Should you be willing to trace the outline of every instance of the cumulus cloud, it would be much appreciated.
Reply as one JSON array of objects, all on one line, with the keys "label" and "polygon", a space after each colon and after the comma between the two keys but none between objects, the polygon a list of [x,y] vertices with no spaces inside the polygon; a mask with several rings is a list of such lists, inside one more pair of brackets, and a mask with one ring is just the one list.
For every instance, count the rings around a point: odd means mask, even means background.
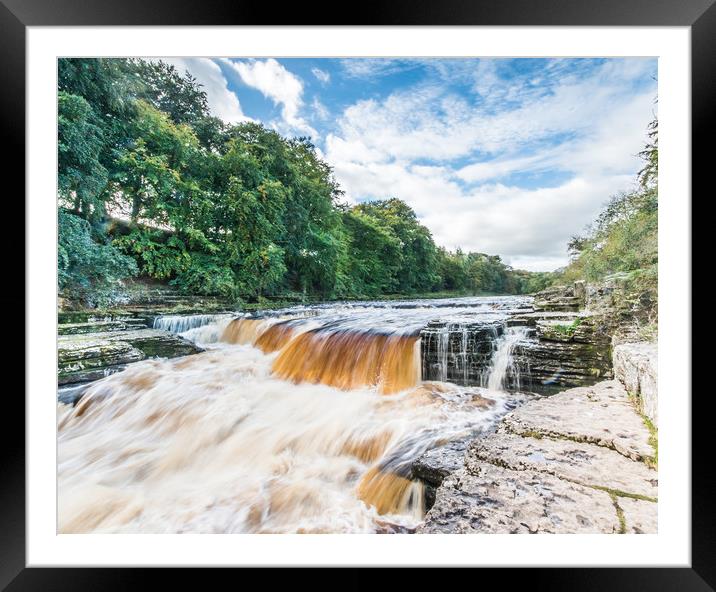
[{"label": "cumulus cloud", "polygon": [[[611,194],[631,188],[640,163],[636,155],[644,143],[647,125],[653,114],[655,85],[638,90],[631,85],[652,66],[645,60],[608,60],[585,75],[570,62],[547,62],[537,78],[517,81],[501,79],[493,61],[483,60],[472,70],[474,98],[451,92],[447,86],[433,83],[395,91],[383,100],[371,99],[359,101],[344,110],[336,130],[326,138],[326,155],[350,201],[397,196],[410,204],[441,245],[501,255],[510,265],[533,270],[554,269],[567,263],[566,245],[570,237],[592,221]],[[562,173],[562,179],[543,186],[526,188],[505,181],[512,175],[550,173],[553,180],[555,171]],[[485,97],[491,106],[503,104],[503,108],[485,108]],[[540,88],[523,90],[533,84]]]},{"label": "cumulus cloud", "polygon": [[303,83],[300,78],[289,71],[274,58],[264,60],[257,59],[237,61],[225,59],[224,63],[233,69],[245,84],[258,90],[277,105],[281,105],[283,125],[291,131],[307,133],[314,136],[319,134],[299,115],[299,111],[303,105]]},{"label": "cumulus cloud", "polygon": [[312,66],[311,73],[321,83],[361,80],[372,84],[370,92],[337,111],[329,96],[333,85],[324,87],[321,96],[307,95],[302,79],[274,59],[225,59],[217,61],[203,58],[167,59],[182,70],[186,68],[205,86],[213,114],[231,122],[246,119],[236,96],[229,88],[224,74],[233,75],[281,108],[279,119],[265,122],[283,133],[320,136],[305,118],[324,132],[316,151],[331,165],[349,203],[395,196],[408,202],[440,245],[501,255],[513,267],[535,270],[552,270],[567,263],[566,245],[570,238],[591,222],[611,195],[630,188],[641,163],[637,155],[645,141],[647,124],[655,114],[654,59],[534,59],[529,62],[509,59],[405,59],[353,58],[340,60],[332,78],[326,70]]},{"label": "cumulus cloud", "polygon": [[235,123],[252,120],[244,115],[238,97],[228,87],[228,83],[219,66],[214,60],[207,58],[173,58],[158,58],[162,61],[174,65],[181,74],[188,70],[204,88],[207,94],[207,101],[212,114],[228,123]]}]

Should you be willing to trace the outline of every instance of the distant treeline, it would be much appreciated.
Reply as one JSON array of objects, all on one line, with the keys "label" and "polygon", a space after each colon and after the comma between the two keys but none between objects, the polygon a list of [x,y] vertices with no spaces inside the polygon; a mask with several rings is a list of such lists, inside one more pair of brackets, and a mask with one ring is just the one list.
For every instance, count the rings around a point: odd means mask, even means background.
[{"label": "distant treeline", "polygon": [[265,297],[324,299],[410,295],[446,291],[465,293],[522,293],[537,291],[549,283],[552,275],[512,270],[497,256],[449,251],[436,246],[430,232],[406,203],[394,198],[351,206],[341,203],[342,192],[329,165],[320,159],[308,138],[286,138],[256,123],[229,125],[210,115],[205,91],[189,73],[183,75],[164,62],[129,59],[60,59],[58,68],[59,244],[58,270],[61,294],[93,306],[106,303],[122,279],[137,275],[165,280],[188,293],[255,301]]}]

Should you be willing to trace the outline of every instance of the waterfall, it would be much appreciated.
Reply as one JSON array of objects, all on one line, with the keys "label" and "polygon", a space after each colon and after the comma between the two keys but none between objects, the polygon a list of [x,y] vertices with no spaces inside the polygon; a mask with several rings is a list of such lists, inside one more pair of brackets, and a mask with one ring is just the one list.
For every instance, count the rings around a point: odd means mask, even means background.
[{"label": "waterfall", "polygon": [[[310,382],[310,373],[321,368],[295,360],[305,373],[299,385],[280,379],[272,370],[274,356],[251,346],[226,344],[200,354],[169,360],[145,360],[89,386],[75,406],[58,404],[58,530],[63,533],[299,533],[376,532],[384,522],[413,527],[425,516],[424,485],[409,472],[413,460],[432,447],[492,426],[509,408],[507,399],[498,393],[476,406],[474,392],[444,383],[425,383],[390,396],[381,395],[375,387],[355,387],[348,390]],[[387,355],[409,356],[409,342],[384,343],[369,337],[357,339],[355,353],[362,355],[376,347]],[[325,343],[327,356],[333,347],[346,357],[345,343]],[[310,338],[305,346],[320,347],[315,334],[303,333]],[[396,378],[390,368],[385,378]]]},{"label": "waterfall", "polygon": [[153,328],[168,331],[174,333],[183,333],[191,329],[193,329],[214,323],[222,319],[226,319],[229,315],[225,314],[212,314],[210,315],[202,314],[200,315],[163,315],[155,318],[153,324]]},{"label": "waterfall", "polygon": [[[186,533],[295,533],[380,532],[386,523],[413,529],[426,514],[424,484],[414,475],[414,462],[428,450],[491,428],[514,405],[515,395],[501,392],[514,373],[513,348],[527,330],[504,328],[506,314],[491,299],[456,300],[451,308],[401,304],[297,307],[261,314],[166,315],[155,318],[154,327],[208,345],[203,353],[172,359],[145,359],[67,396],[58,406],[58,528],[59,532]],[[466,387],[487,382],[494,392]]]},{"label": "waterfall", "polygon": [[508,377],[512,377],[514,386],[518,391],[520,387],[520,376],[513,357],[513,352],[515,345],[526,338],[528,330],[524,327],[508,327],[496,343],[496,348],[492,358],[487,383],[488,390],[501,391],[506,389]]},{"label": "waterfall", "polygon": [[420,381],[419,336],[390,335],[368,332],[344,331],[335,332],[325,331],[308,331],[289,341],[281,350],[272,367],[276,376],[298,383],[307,382],[326,384],[347,390],[368,386],[378,386],[381,393],[388,394],[395,393],[417,385]]},{"label": "waterfall", "polygon": [[437,344],[437,354],[439,362],[439,371],[438,380],[443,382],[447,381],[448,361],[449,340],[450,334],[450,325],[448,324],[436,334]]}]

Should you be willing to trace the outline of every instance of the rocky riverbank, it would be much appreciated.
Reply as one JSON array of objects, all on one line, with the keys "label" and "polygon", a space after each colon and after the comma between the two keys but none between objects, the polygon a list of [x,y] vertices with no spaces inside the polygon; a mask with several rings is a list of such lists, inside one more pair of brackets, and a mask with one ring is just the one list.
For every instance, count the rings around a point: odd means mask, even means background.
[{"label": "rocky riverbank", "polygon": [[169,332],[149,328],[145,321],[132,317],[94,321],[92,322],[60,324],[58,332],[58,382],[60,386],[93,381],[124,369],[128,364],[149,358],[163,357],[170,358],[201,352],[203,350],[190,341]]},{"label": "rocky riverbank", "polygon": [[[619,380],[609,380],[587,387],[569,389],[555,395],[530,401],[507,415],[493,432],[467,444],[460,463],[453,454],[444,466],[441,483],[435,494],[435,501],[418,531],[422,533],[655,533],[657,529],[657,509],[658,489],[656,435],[653,425],[640,411],[638,401]],[[631,347],[617,354],[631,361],[619,363],[629,366],[638,363],[626,350],[639,351],[643,357],[646,347]],[[432,478],[442,476],[433,466]],[[417,465],[430,463],[430,459],[421,459]],[[437,451],[431,451],[432,458],[439,458]]]},{"label": "rocky riverbank", "polygon": [[526,390],[534,392],[551,393],[571,387],[590,385],[613,377],[611,356],[612,338],[603,310],[592,310],[587,305],[587,287],[580,281],[571,286],[552,288],[538,294],[521,310],[516,310],[505,320],[477,323],[447,323],[437,320],[428,324],[420,333],[423,380],[446,380],[460,384],[484,386],[497,342],[511,331],[521,329],[521,333],[515,337],[511,352],[512,362],[506,376],[505,387],[511,390]]}]

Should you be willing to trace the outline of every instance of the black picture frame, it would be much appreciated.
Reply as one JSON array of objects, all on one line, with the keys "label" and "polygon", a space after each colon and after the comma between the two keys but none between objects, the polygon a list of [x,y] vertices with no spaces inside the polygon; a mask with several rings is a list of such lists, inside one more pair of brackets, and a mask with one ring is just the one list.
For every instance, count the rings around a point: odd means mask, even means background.
[{"label": "black picture frame", "polygon": [[[692,58],[692,193],[706,189],[707,177],[711,176],[711,150],[707,148],[716,101],[716,7],[713,0],[507,0],[487,2],[462,0],[396,0],[362,5],[353,11],[338,12],[335,5],[284,4],[280,9],[266,3],[170,0],[75,1],[71,0],[0,0],[0,47],[5,85],[0,92],[0,116],[6,148],[2,161],[6,179],[18,182],[2,209],[15,208],[4,220],[25,220],[24,192],[25,144],[25,39],[28,26],[175,25],[338,25],[342,24],[373,25],[691,26]],[[707,393],[702,397],[692,398],[692,562],[690,568],[552,568],[509,570],[499,574],[503,586],[519,579],[529,583],[530,589],[569,590],[716,590],[716,521],[713,500],[716,479],[712,470],[710,436],[712,419]],[[8,590],[104,590],[114,586],[123,589],[167,581],[164,569],[25,568],[25,468],[24,403],[14,388],[5,391],[2,478],[0,505],[0,586]],[[17,336],[24,335],[24,317],[30,312],[25,305],[24,262],[19,255],[3,266],[14,287],[0,294],[3,310],[8,311],[15,355],[20,351]],[[355,567],[349,577],[336,575],[335,584],[364,589],[377,581],[372,574]],[[206,587],[206,574],[182,572],[183,585],[201,582]],[[401,574],[402,586],[411,585],[411,575]],[[694,202],[692,196],[683,196],[686,208]],[[692,393],[679,393],[687,402]],[[340,14],[350,15],[350,21],[342,21]],[[423,576],[413,571],[424,585]]]}]

